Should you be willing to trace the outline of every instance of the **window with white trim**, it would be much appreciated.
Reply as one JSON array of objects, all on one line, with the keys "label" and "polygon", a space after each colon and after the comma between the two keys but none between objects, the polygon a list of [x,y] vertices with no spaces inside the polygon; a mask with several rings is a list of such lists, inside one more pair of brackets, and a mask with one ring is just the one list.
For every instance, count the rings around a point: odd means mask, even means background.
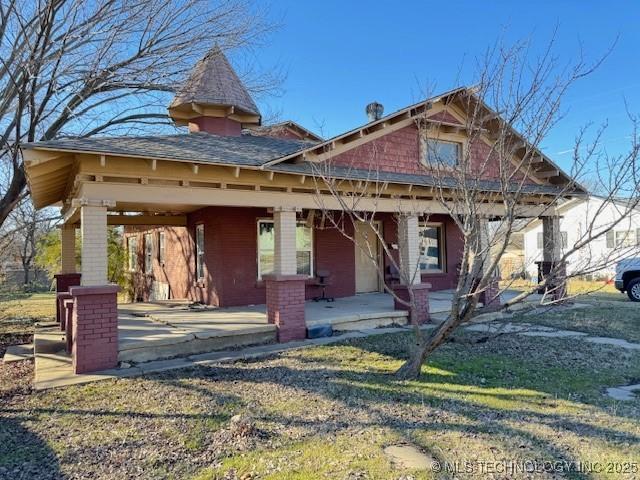
[{"label": "window with white trim", "polygon": [[204,267],[205,263],[204,258],[205,254],[204,245],[204,224],[198,224],[195,229],[196,247],[196,276],[197,280],[204,280]]},{"label": "window with white trim", "polygon": [[164,265],[165,261],[165,232],[158,232],[158,261],[160,265]]},{"label": "window with white trim", "polygon": [[[258,279],[262,279],[263,276],[273,273],[274,269],[274,224],[273,220],[258,220]],[[296,228],[296,258],[297,274],[313,276],[313,232],[312,228],[308,227],[304,221],[298,221]]]},{"label": "window with white trim", "polygon": [[145,251],[144,264],[145,274],[152,274],[153,264],[153,235],[150,233],[146,233],[144,236],[144,245]]},{"label": "window with white trim", "polygon": [[609,230],[606,234],[606,245],[608,249],[635,246],[640,244],[640,238],[638,238],[638,230],[633,230],[619,231]]},{"label": "window with white trim", "polygon": [[454,167],[459,165],[462,148],[462,144],[458,142],[427,138],[424,143],[424,163],[428,165]]},{"label": "window with white trim", "polygon": [[420,243],[419,247],[420,259],[419,258],[421,272],[426,273],[440,273],[445,271],[445,268],[444,227],[443,223],[425,223],[420,225],[419,241]]},{"label": "window with white trim", "polygon": [[136,272],[138,263],[137,246],[137,236],[131,236],[127,238],[127,267],[130,272]]}]

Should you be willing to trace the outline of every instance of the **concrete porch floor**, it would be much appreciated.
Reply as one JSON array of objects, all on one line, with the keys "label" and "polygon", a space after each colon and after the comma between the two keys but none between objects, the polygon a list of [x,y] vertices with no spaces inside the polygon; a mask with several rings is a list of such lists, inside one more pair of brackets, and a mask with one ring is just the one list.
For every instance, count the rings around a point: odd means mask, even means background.
[{"label": "concrete porch floor", "polygon": [[[222,308],[190,305],[188,301],[179,301],[123,304],[119,305],[119,360],[126,362],[141,362],[174,356],[189,355],[209,351],[276,342],[276,327],[267,322],[266,305],[256,305]],[[330,325],[334,331],[345,331],[406,325],[408,321],[407,312],[394,309],[392,296],[385,293],[370,293],[341,298],[336,298],[334,302],[322,302],[306,301],[305,306],[305,316],[307,327]],[[444,314],[450,310],[453,290],[430,292],[430,310],[432,314]]]},{"label": "concrete porch floor", "polygon": [[[226,308],[204,307],[193,308],[188,301],[168,301],[164,302],[124,304],[119,305],[119,362],[141,363],[172,357],[190,358],[205,355],[209,352],[230,351],[276,342],[276,327],[268,323],[265,305]],[[406,325],[407,321],[407,312],[393,310],[393,297],[383,293],[372,293],[337,299],[333,302],[306,302],[305,311],[307,326],[331,324],[334,331],[370,331],[374,328]],[[35,346],[36,358],[36,384],[42,388],[62,384],[82,383],[111,376],[122,369],[94,374],[74,375],[71,366],[71,358],[64,350],[63,334],[50,326],[37,334],[39,341]],[[436,323],[444,318],[451,307],[453,291],[430,292],[430,310]],[[519,293],[509,290],[502,295],[504,301]]]}]

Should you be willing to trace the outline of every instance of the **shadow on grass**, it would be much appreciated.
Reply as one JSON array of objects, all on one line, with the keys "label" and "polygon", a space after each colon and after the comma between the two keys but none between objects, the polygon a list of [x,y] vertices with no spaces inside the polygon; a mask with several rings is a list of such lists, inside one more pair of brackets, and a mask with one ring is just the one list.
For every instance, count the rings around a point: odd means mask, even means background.
[{"label": "shadow on grass", "polygon": [[[288,353],[285,361],[298,362],[296,367],[265,360],[187,369],[147,376],[148,380],[203,398],[203,404],[233,405],[282,432],[289,426],[303,427],[315,435],[326,433],[336,434],[346,430],[389,428],[402,440],[412,443],[420,443],[416,438],[428,432],[451,432],[473,437],[489,437],[491,443],[516,458],[527,454],[531,458],[569,462],[592,459],[576,458],[562,438],[547,433],[563,431],[588,443],[604,443],[614,447],[618,444],[639,444],[640,436],[595,422],[587,415],[577,416],[581,409],[592,408],[575,401],[559,400],[553,390],[563,379],[555,379],[553,384],[543,384],[544,376],[522,376],[522,369],[541,370],[555,359],[554,368],[564,367],[567,376],[584,374],[581,369],[573,366],[568,352],[542,351],[536,359],[519,345],[509,345],[507,340],[475,349],[461,349],[459,344],[444,346],[418,380],[404,382],[393,379],[388,363],[405,357],[409,335],[387,335],[345,342],[338,345]],[[129,416],[146,419],[181,418],[189,420],[212,419],[219,424],[229,417],[179,411],[152,413],[123,408],[117,412],[72,408],[38,409],[5,408],[0,411],[14,415],[13,422],[26,421],[34,414],[55,412],[57,416],[72,415],[103,417]],[[313,403],[304,404],[302,410],[298,409],[296,394],[306,401],[303,393],[326,399],[335,407],[328,415],[316,416]],[[225,393],[216,388],[216,384],[231,385],[241,383],[241,392]],[[477,373],[492,369],[499,368],[481,384]],[[273,398],[256,397],[251,385],[260,386],[254,392],[273,392]],[[566,478],[587,479],[592,477],[587,473],[571,472]],[[530,429],[529,425],[540,425],[547,434]],[[442,457],[437,451],[430,451],[435,458]],[[525,451],[518,446],[523,442],[528,444]],[[275,408],[261,408],[261,403]]]},{"label": "shadow on grass", "polygon": [[0,417],[0,478],[10,478],[16,480],[29,480],[36,478],[44,480],[63,478],[57,458],[55,454],[41,437],[35,434],[18,419],[12,418]]}]

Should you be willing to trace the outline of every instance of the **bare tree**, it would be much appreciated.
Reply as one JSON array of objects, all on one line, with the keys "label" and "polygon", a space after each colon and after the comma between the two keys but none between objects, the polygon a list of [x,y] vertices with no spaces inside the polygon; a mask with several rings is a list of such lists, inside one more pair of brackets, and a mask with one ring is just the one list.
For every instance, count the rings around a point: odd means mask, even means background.
[{"label": "bare tree", "polygon": [[[21,143],[67,136],[83,136],[140,130],[169,124],[162,93],[173,91],[184,75],[207,50],[216,44],[227,50],[256,44],[271,27],[265,20],[265,15],[248,0],[79,0],[0,0],[0,227],[19,202],[27,195],[25,174],[19,148]],[[274,79],[262,76],[254,86],[256,91],[263,93]]]},{"label": "bare tree", "polygon": [[59,214],[51,209],[36,210],[28,198],[18,204],[0,230],[0,262],[9,266],[16,261],[20,263],[22,271],[22,284],[26,288],[37,279],[33,275],[36,270],[35,260],[39,240],[54,228],[55,224],[60,218]]},{"label": "bare tree", "polygon": [[[640,149],[637,118],[629,114],[632,130],[630,146],[625,154],[610,157],[600,146],[604,129],[598,129],[589,142],[586,128],[576,134],[571,164],[564,173],[540,152],[541,143],[562,117],[561,102],[570,87],[598,67],[603,59],[588,64],[580,57],[572,66],[562,67],[552,53],[553,41],[541,56],[532,62],[528,56],[529,44],[522,43],[509,47],[495,46],[478,62],[477,77],[474,87],[460,89],[448,95],[444,110],[434,117],[429,101],[420,105],[421,113],[415,115],[415,125],[422,139],[423,181],[428,182],[431,197],[454,222],[463,240],[450,315],[427,334],[412,317],[415,340],[410,357],[397,373],[400,378],[415,378],[429,355],[449,338],[459,326],[470,321],[482,307],[505,308],[524,301],[539,289],[545,290],[539,301],[548,304],[567,299],[563,287],[567,278],[596,271],[632,253],[630,248],[613,250],[606,258],[589,258],[577,269],[566,272],[566,260],[620,224],[634,212],[640,201],[638,186],[638,157]],[[387,292],[393,295],[396,302],[410,309],[414,317],[418,308],[412,286],[416,275],[420,275],[420,264],[402,265],[406,258],[391,250],[376,222],[379,202],[396,199],[395,216],[400,219],[409,211],[428,221],[430,215],[410,192],[388,188],[395,180],[384,169],[385,152],[373,141],[359,151],[366,156],[367,169],[331,152],[337,142],[328,141],[319,151],[322,159],[309,163],[315,181],[317,202],[324,220],[353,240],[353,223],[365,222],[376,235],[364,248]],[[544,246],[555,255],[540,283],[497,305],[496,301],[504,291],[497,282],[498,266],[514,232],[535,205],[539,216],[553,216],[558,205],[572,197],[586,180],[604,200],[601,212],[595,212],[575,243],[561,251],[559,243]],[[452,132],[464,135],[461,150],[455,158],[439,150],[432,140],[447,139]],[[383,260],[398,272],[400,282],[408,286],[409,296],[398,296],[385,270]],[[621,197],[625,197],[616,220],[602,223],[600,214]],[[464,112],[464,120],[451,121],[455,112]],[[375,254],[374,242],[382,246],[384,256]]]}]

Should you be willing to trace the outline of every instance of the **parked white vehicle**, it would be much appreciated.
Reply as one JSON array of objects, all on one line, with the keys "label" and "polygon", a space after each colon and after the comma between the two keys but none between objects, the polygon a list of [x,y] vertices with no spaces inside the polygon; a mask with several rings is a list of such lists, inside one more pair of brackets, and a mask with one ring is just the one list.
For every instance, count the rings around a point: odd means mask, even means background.
[{"label": "parked white vehicle", "polygon": [[614,281],[615,288],[622,292],[626,292],[631,301],[640,302],[640,258],[636,257],[623,260],[617,263]]}]

